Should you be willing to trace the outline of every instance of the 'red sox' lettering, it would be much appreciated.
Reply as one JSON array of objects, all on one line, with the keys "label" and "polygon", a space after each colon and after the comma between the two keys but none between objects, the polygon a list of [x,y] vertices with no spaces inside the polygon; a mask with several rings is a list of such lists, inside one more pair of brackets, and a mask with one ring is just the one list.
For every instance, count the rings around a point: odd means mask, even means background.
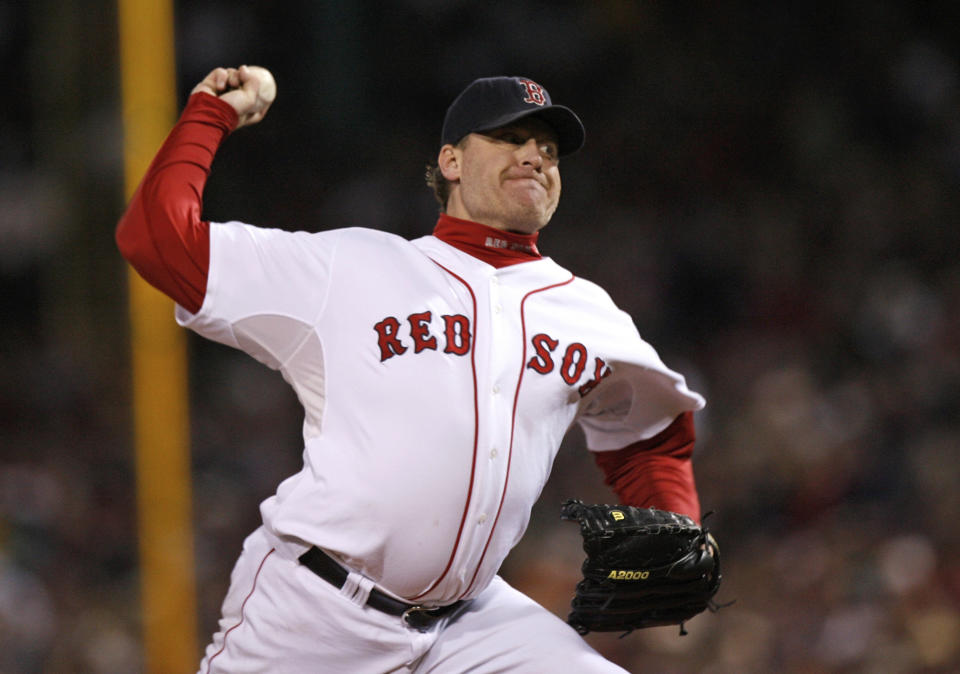
[{"label": "'red sox' lettering", "polygon": [[[552,355],[559,345],[559,341],[542,332],[532,336],[531,343],[535,354],[527,363],[527,367],[541,374],[547,374],[553,371],[556,365]],[[580,379],[586,367],[589,357],[586,347],[578,342],[572,342],[564,351],[560,366],[560,375],[567,384],[572,386]],[[593,378],[578,388],[578,392],[581,397],[587,395],[604,378],[610,374],[611,370],[603,359],[595,356]]]},{"label": "'red sox' lettering", "polygon": [[[444,327],[444,352],[456,355],[465,355],[470,351],[472,340],[469,319],[465,316],[459,315],[443,315]],[[399,334],[401,322],[396,318],[389,316],[374,325],[382,362],[396,355],[402,355],[409,349],[401,340]],[[408,316],[409,331],[415,354],[427,350],[438,350],[438,338],[429,331],[433,312],[425,311]]]},{"label": "'red sox' lettering", "polygon": [[[572,342],[563,350],[558,367],[553,354],[560,345],[559,341],[544,333],[538,333],[531,338],[531,345],[534,353],[525,366],[544,376],[558,369],[561,377],[567,385],[574,386],[582,377],[590,360],[586,346],[579,342]],[[443,322],[443,352],[460,356],[468,354],[472,344],[470,320],[464,315],[441,315]],[[406,353],[410,347],[400,339],[401,321],[395,317],[389,316],[374,325],[379,349],[381,362]],[[427,350],[438,351],[440,339],[430,331],[431,311],[410,314],[405,321],[409,327],[409,335],[415,354]],[[592,378],[577,389],[580,396],[585,396],[612,372],[602,358],[594,357]]]}]

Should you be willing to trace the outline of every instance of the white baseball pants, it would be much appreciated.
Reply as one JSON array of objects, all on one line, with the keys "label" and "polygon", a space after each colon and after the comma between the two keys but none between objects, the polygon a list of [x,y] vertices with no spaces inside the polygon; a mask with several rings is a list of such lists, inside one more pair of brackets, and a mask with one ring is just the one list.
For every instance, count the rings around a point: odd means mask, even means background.
[{"label": "white baseball pants", "polygon": [[623,669],[603,658],[569,626],[499,577],[461,612],[441,620],[427,633],[408,627],[401,619],[362,605],[372,583],[353,573],[340,591],[294,560],[280,555],[261,527],[247,538],[234,569],[218,628],[202,659],[198,674],[285,673],[385,674],[389,672],[451,674],[507,672],[600,674],[625,673]]}]

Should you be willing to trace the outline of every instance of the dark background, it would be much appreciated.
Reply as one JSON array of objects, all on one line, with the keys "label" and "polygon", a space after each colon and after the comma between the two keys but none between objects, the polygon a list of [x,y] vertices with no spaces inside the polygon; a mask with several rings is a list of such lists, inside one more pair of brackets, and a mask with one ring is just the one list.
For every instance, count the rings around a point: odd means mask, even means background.
[{"label": "dark background", "polygon": [[[435,156],[444,108],[475,76],[528,75],[581,115],[589,134],[584,150],[562,161],[565,197],[539,244],[542,252],[606,288],[670,365],[706,396],[695,464],[707,521],[721,542],[726,580],[719,597],[736,605],[691,621],[686,638],[670,628],[588,639],[631,672],[948,672],[960,670],[960,419],[960,246],[957,223],[960,180],[960,5],[952,2],[710,3],[553,0],[549,2],[431,0],[273,3],[196,0],[176,7],[179,106],[193,85],[216,65],[261,64],[274,71],[280,95],[265,122],[231,136],[218,155],[206,196],[205,217],[312,231],[357,224],[417,237],[431,230],[437,210],[422,180],[423,166]],[[114,6],[103,1],[0,2],[0,307],[0,672],[124,672],[141,670],[124,263],[113,246],[112,230],[124,207],[117,36]],[[200,639],[209,639],[241,540],[259,521],[257,504],[300,464],[300,412],[281,378],[240,354],[189,337]],[[556,517],[562,498],[612,499],[575,431],[565,444],[527,536],[503,568],[506,577],[564,616],[582,555],[576,530]]]}]

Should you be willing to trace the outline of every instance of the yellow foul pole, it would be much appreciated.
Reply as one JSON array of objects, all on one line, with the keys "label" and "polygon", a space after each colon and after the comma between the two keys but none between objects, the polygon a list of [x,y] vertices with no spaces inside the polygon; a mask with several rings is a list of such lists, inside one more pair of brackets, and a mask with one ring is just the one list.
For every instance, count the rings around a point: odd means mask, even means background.
[{"label": "yellow foul pole", "polygon": [[[134,442],[135,446],[145,672],[195,672],[199,662],[196,629],[196,602],[191,511],[186,345],[183,331],[172,321],[173,303],[130,270],[129,276]],[[126,195],[129,199],[176,118],[177,107],[172,0],[118,0]]]}]

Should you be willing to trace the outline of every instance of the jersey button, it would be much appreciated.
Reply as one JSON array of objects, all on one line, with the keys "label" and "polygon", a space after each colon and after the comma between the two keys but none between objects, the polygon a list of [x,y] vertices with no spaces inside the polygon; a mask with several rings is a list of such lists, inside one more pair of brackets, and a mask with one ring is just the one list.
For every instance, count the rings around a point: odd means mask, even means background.
[{"label": "jersey button", "polygon": [[499,394],[500,390],[500,386],[495,384],[492,388],[492,392],[495,394]]},{"label": "jersey button", "polygon": [[496,448],[492,448],[490,452],[490,458],[493,459],[497,457],[498,452]]},{"label": "jersey button", "polygon": [[478,517],[478,525],[482,525],[486,521],[487,517],[488,516],[484,513]]}]

